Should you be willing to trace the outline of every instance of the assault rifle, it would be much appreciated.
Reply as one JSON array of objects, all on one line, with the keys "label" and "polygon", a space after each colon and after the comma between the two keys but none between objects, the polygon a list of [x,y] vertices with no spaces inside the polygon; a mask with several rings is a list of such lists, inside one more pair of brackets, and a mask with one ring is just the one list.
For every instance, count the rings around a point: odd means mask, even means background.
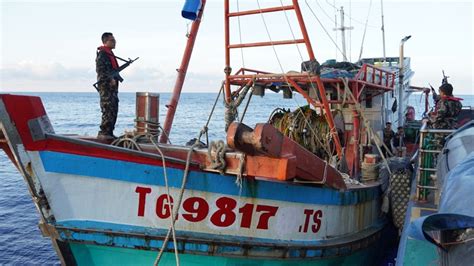
[{"label": "assault rifle", "polygon": [[436,92],[432,85],[430,83],[429,85],[430,87],[433,95],[432,98],[433,98],[433,102],[436,104],[438,101],[440,97],[439,96]]},{"label": "assault rifle", "polygon": [[443,77],[442,82],[442,84],[447,84],[448,82],[448,80],[449,76],[446,76],[444,72],[444,70],[442,70]]},{"label": "assault rifle", "polygon": [[[133,60],[129,58],[129,60],[125,60],[120,58],[123,62],[124,61],[126,62],[118,68],[113,70],[108,76],[110,78],[120,82],[123,82],[124,79],[120,76],[120,72],[126,68],[132,63],[139,59],[139,57],[138,57],[134,59]],[[93,85],[96,89],[98,92],[98,84],[100,83],[99,81],[93,84]]]},{"label": "assault rifle", "polygon": [[[431,88],[431,90],[433,94],[433,100],[435,104],[436,104],[440,97],[437,94],[435,90],[431,84],[429,84]],[[447,84],[448,82],[448,80],[449,76],[446,76],[444,72],[444,70],[442,70],[443,77],[442,82],[442,84]]]}]

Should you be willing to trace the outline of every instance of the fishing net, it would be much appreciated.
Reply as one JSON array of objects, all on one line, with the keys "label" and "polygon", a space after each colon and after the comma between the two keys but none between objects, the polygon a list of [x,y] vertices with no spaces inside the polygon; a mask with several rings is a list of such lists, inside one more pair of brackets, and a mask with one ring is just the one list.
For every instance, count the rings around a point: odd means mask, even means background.
[{"label": "fishing net", "polygon": [[269,122],[285,136],[295,141],[302,146],[322,159],[329,160],[334,150],[332,143],[329,126],[324,116],[319,114],[308,105],[306,105],[293,111],[277,108],[270,117]]}]

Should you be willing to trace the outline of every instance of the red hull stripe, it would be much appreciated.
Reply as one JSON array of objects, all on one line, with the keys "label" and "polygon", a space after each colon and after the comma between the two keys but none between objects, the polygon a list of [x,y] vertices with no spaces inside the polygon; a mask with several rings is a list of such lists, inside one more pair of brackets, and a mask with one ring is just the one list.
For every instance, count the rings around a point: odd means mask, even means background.
[{"label": "red hull stripe", "polygon": [[[72,154],[101,158],[131,162],[143,164],[162,166],[162,160],[139,155],[131,154],[125,150],[123,151],[116,151],[87,145],[87,144],[82,145],[77,143],[53,139],[46,139],[34,142],[27,122],[46,115],[41,99],[35,96],[14,95],[6,94],[0,94],[0,98],[4,103],[6,109],[20,136],[22,143],[27,151],[53,151]],[[182,163],[171,162],[167,161],[165,166],[182,169],[186,166]],[[190,170],[200,171],[199,167],[191,166]]]}]

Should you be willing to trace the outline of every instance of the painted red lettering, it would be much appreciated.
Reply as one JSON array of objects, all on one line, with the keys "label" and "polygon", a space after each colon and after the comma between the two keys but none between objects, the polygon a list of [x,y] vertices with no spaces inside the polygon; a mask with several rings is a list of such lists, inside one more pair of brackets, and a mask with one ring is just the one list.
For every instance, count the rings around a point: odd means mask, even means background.
[{"label": "painted red lettering", "polygon": [[309,223],[310,221],[310,217],[313,213],[314,211],[310,209],[305,209],[304,212],[305,216],[306,215],[304,224],[303,231],[304,232],[306,233],[308,230]]},{"label": "painted red lettering", "polygon": [[211,217],[211,222],[215,225],[219,227],[227,227],[233,224],[236,218],[236,215],[233,210],[234,210],[237,204],[235,200],[231,198],[227,197],[222,197],[218,199],[217,198],[216,205],[218,209]]},{"label": "painted red lettering", "polygon": [[152,190],[150,189],[152,188],[137,186],[135,192],[139,194],[138,209],[138,216],[139,216],[143,217],[145,214],[145,210],[146,198],[147,194],[150,194]]},{"label": "painted red lettering", "polygon": [[261,212],[257,226],[257,229],[268,229],[268,223],[270,218],[276,215],[276,213],[278,209],[278,207],[265,205],[257,205],[256,210],[256,212]]},{"label": "painted red lettering", "polygon": [[[168,195],[166,194],[161,194],[157,199],[156,203],[156,207],[155,211],[157,216],[162,219],[165,219],[170,217],[171,213],[170,207],[168,203]],[[170,203],[172,207],[173,202],[173,198],[170,196],[169,196],[171,202]]]},{"label": "painted red lettering", "polygon": [[239,208],[239,213],[241,213],[242,214],[240,227],[246,228],[250,228],[251,226],[252,215],[254,206],[254,204],[246,203],[243,207]]},{"label": "painted red lettering", "polygon": [[322,211],[323,210],[318,210],[314,212],[313,219],[314,225],[312,225],[312,231],[313,233],[317,233],[320,229],[321,225]]},{"label": "painted red lettering", "polygon": [[205,199],[198,197],[190,197],[183,202],[183,209],[188,213],[182,215],[185,220],[192,222],[199,222],[205,219],[207,216],[209,212],[209,206]]}]

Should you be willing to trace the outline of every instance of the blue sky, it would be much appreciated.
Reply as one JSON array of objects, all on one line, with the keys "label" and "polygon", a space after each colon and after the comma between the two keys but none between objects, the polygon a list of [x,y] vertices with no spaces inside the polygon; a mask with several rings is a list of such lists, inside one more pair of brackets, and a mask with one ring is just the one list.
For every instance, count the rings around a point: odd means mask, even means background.
[{"label": "blue sky", "polygon": [[[157,0],[153,1],[18,1],[0,0],[1,42],[0,91],[95,91],[91,85],[95,80],[95,48],[100,45],[100,35],[105,31],[113,32],[117,40],[116,54],[123,57],[141,58],[122,73],[125,81],[121,86],[121,91],[143,91],[164,92],[171,91],[184,47],[189,22],[179,16],[184,1]],[[387,56],[397,56],[400,39],[407,35],[414,36],[405,44],[405,55],[411,57],[414,72],[413,85],[426,86],[430,83],[439,87],[442,68],[450,77],[457,94],[474,94],[473,71],[473,1],[393,1],[384,0]],[[347,15],[346,24],[355,27],[346,37],[349,45],[347,49],[353,61],[358,60],[365,21],[369,16],[367,31],[363,49],[363,57],[382,57],[382,42],[380,27],[380,0],[367,1],[301,0],[300,2],[316,56],[320,62],[333,58],[342,59],[334,44],[310,11],[310,7],[333,39],[340,46],[340,37],[333,32],[335,10],[333,6],[344,6]],[[197,41],[184,88],[184,92],[218,91],[224,68],[223,1],[209,0]],[[246,67],[278,72],[282,71],[271,48],[244,49],[244,62]],[[292,38],[290,27],[300,36],[292,13],[288,13],[290,25],[282,12],[264,15],[272,40]],[[261,15],[240,19],[242,42],[269,41]],[[277,54],[282,64],[283,71],[298,70],[301,58],[295,45],[277,48]],[[257,3],[264,7],[281,5],[280,1],[270,0],[249,1],[231,1],[231,9],[236,10],[238,2],[241,10],[258,8]],[[231,21],[231,43],[240,43],[237,18]],[[242,66],[241,52],[237,50],[232,53],[232,65],[235,70]],[[307,56],[304,49],[300,47],[304,60]],[[285,5],[288,0],[281,0]]]}]

